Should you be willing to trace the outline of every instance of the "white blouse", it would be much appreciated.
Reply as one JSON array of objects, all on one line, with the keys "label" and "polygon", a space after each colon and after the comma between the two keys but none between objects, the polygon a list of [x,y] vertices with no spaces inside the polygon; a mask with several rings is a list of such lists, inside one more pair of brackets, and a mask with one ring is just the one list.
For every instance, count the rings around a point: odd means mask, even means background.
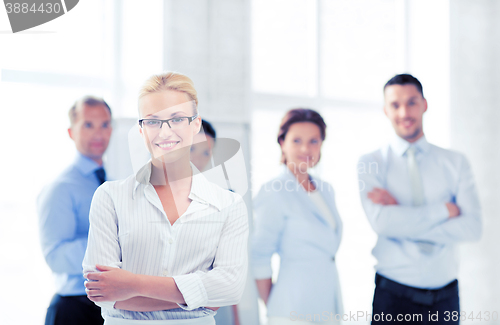
[{"label": "white blouse", "polygon": [[326,218],[328,222],[333,229],[336,229],[336,224],[334,215],[333,215],[331,210],[327,205],[325,201],[320,192],[320,191],[316,190],[311,192],[307,192],[307,193],[315,205],[319,210]]},{"label": "white blouse", "polygon": [[156,191],[149,181],[151,170],[150,162],[135,174],[122,181],[105,182],[95,193],[90,210],[90,226],[87,250],[83,263],[83,272],[94,272],[96,264],[118,267],[136,274],[168,277],[172,277],[184,298],[187,305],[179,304],[179,308],[165,311],[143,312],[126,311],[113,308],[115,302],[101,302],[96,304],[102,307],[103,318],[112,317],[130,319],[157,320],[196,318],[216,314],[205,306],[214,307],[237,304],[242,296],[245,284],[247,269],[248,212],[242,197],[211,183],[200,173],[193,172],[191,191],[189,197],[192,201],[187,210],[172,226],[168,220]]}]

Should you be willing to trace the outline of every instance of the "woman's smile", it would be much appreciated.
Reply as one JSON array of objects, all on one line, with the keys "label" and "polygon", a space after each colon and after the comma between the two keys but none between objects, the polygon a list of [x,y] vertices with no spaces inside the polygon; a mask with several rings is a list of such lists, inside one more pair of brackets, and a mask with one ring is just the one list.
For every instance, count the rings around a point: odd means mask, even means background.
[{"label": "woman's smile", "polygon": [[166,151],[173,150],[177,145],[181,141],[162,141],[164,142],[155,143],[156,146],[161,149]]}]

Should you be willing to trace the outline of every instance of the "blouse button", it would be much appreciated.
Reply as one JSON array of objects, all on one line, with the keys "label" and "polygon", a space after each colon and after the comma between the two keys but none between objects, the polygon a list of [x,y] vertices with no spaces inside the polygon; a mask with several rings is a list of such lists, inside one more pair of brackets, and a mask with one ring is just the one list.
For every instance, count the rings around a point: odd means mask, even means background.
[{"label": "blouse button", "polygon": [[163,273],[163,277],[164,275],[165,277],[168,276],[168,272],[166,271],[164,271]]},{"label": "blouse button", "polygon": [[168,242],[170,243],[168,244],[173,244],[173,242],[174,242],[172,238],[170,238]]}]

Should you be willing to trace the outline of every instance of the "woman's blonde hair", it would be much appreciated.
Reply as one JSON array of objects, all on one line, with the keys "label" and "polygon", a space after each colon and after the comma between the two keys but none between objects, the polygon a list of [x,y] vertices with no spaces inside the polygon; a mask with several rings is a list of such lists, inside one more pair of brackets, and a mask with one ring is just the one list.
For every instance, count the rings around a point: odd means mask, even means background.
[{"label": "woman's blonde hair", "polygon": [[198,101],[197,92],[195,88],[192,80],[188,77],[180,73],[174,72],[165,72],[160,74],[151,76],[143,85],[140,91],[139,95],[139,99],[149,94],[167,90],[170,90],[182,92],[188,95],[188,96],[195,104],[195,112],[197,111]]}]

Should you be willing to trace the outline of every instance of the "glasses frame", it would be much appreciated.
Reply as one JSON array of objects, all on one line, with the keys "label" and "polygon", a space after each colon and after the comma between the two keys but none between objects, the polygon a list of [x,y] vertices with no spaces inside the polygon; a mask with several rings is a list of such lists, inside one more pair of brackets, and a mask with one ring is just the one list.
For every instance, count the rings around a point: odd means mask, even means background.
[{"label": "glasses frame", "polygon": [[176,119],[183,118],[187,118],[188,120],[188,125],[190,125],[192,121],[196,119],[197,118],[199,114],[195,114],[194,116],[188,117],[176,117],[169,119],[164,120],[158,119],[139,119],[138,121],[141,128],[141,129],[145,128],[143,126],[143,121],[151,120],[160,121],[161,123],[159,128],[158,129],[160,131],[164,123],[168,123],[167,124],[171,130],[172,128],[169,122],[170,121]]}]

